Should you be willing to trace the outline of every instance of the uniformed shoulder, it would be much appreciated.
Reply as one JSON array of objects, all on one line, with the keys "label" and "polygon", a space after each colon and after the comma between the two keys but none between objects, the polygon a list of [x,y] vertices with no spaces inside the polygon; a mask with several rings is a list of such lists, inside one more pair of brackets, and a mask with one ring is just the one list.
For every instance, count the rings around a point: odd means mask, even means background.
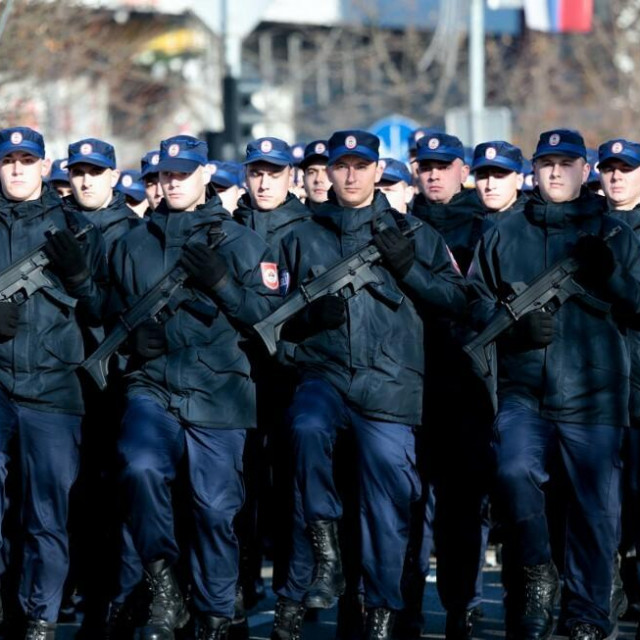
[{"label": "uniformed shoulder", "polygon": [[256,255],[262,255],[267,250],[268,246],[262,237],[252,229],[242,225],[232,219],[222,221],[222,229],[225,233],[227,237],[220,246],[227,247],[235,253],[240,255],[245,254],[248,259]]}]

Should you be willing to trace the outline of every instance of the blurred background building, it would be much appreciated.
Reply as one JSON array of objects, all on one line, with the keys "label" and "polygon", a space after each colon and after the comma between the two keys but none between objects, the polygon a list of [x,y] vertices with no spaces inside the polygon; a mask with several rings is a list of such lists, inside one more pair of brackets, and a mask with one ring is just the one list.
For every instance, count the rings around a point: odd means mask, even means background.
[{"label": "blurred background building", "polygon": [[[640,0],[0,0],[0,126],[27,124],[45,133],[51,155],[64,155],[68,141],[87,136],[105,137],[118,147],[121,164],[135,165],[140,155],[168,135],[183,131],[206,138],[215,157],[235,160],[249,139],[265,135],[280,136],[292,142],[324,137],[334,130],[347,127],[372,128],[392,148],[414,124],[449,129],[471,145],[474,133],[468,126],[474,91],[472,78],[482,76],[480,114],[485,137],[507,136],[530,152],[541,130],[559,126],[581,128],[590,146],[613,136],[637,137],[640,79]],[[481,55],[470,45],[481,21]]]}]

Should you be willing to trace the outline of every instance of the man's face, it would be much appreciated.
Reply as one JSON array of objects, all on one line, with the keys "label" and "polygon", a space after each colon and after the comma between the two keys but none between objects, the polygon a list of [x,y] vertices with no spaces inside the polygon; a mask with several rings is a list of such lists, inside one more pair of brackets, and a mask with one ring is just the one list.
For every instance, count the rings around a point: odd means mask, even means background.
[{"label": "man's face", "polygon": [[56,191],[61,198],[67,197],[72,194],[72,191],[69,183],[60,181],[52,181],[50,183]]},{"label": "man's face", "polygon": [[170,209],[178,211],[193,211],[198,206],[204,203],[206,198],[206,187],[210,178],[210,173],[208,169],[202,166],[198,166],[192,173],[186,173],[174,171],[160,171],[159,176],[160,182],[167,205]]},{"label": "man's face", "polygon": [[303,182],[307,198],[312,202],[318,204],[326,201],[328,192],[331,186],[331,182],[328,176],[326,163],[309,164],[304,171]]},{"label": "man's face", "polygon": [[377,186],[380,191],[384,193],[389,203],[394,209],[403,214],[407,213],[407,206],[413,196],[413,187],[409,185],[404,181],[394,182],[381,181]]},{"label": "man's face", "polygon": [[98,210],[107,207],[113,196],[113,189],[118,181],[119,171],[85,163],[80,163],[69,167],[69,179],[72,192],[75,199],[82,209],[90,211]]},{"label": "man's face", "polygon": [[270,211],[276,209],[286,200],[289,189],[292,171],[292,167],[276,165],[266,162],[255,162],[246,166],[246,182],[251,201],[253,207],[263,211]]},{"label": "man's face", "polygon": [[571,201],[578,197],[582,185],[587,179],[589,172],[589,166],[583,158],[576,158],[559,154],[541,156],[534,161],[534,169],[535,179],[544,200],[548,202],[559,203]]},{"label": "man's face", "polygon": [[29,153],[22,151],[14,151],[0,159],[0,185],[6,198],[18,202],[35,200],[40,197],[43,177],[49,170],[50,161],[41,159]]},{"label": "man's face", "polygon": [[354,155],[344,155],[328,167],[328,175],[331,182],[339,204],[344,207],[357,208],[368,206],[373,200],[376,182],[378,182],[383,172],[383,167],[377,163]]},{"label": "man's face", "polygon": [[146,175],[143,179],[145,187],[145,191],[148,203],[151,210],[155,211],[159,205],[163,197],[163,193],[158,172]]},{"label": "man's face", "polygon": [[640,201],[640,167],[635,168],[623,161],[618,159],[611,159],[599,165],[600,175],[600,179],[605,195],[611,207],[618,210],[629,210],[634,208]]},{"label": "man's face", "polygon": [[438,160],[423,160],[418,163],[418,187],[426,199],[432,202],[446,204],[460,191],[469,174],[469,167],[462,162],[458,157],[449,162]]},{"label": "man's face", "polygon": [[483,167],[475,171],[475,188],[480,199],[487,210],[497,212],[506,210],[514,203],[517,198],[517,191],[522,187],[523,179],[522,174],[499,167]]}]

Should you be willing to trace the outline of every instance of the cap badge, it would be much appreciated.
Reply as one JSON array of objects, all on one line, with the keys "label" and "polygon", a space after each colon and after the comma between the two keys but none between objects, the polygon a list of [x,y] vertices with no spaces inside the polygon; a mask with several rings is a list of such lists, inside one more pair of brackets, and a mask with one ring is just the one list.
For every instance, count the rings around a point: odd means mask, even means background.
[{"label": "cap badge", "polygon": [[495,159],[495,158],[497,154],[496,149],[493,147],[488,147],[485,151],[485,158],[491,160]]},{"label": "cap badge", "polygon": [[124,175],[122,178],[122,184],[123,186],[128,188],[129,187],[133,184],[133,180],[131,176],[129,175]]},{"label": "cap badge", "polygon": [[16,145],[20,144],[23,140],[23,136],[21,132],[17,131],[16,131],[11,134],[11,135],[10,139],[12,144]]},{"label": "cap badge", "polygon": [[314,149],[315,153],[319,154],[323,154],[326,150],[326,146],[322,143],[320,142],[315,145]]},{"label": "cap badge", "polygon": [[350,135],[346,137],[345,141],[345,145],[347,149],[354,149],[357,145],[357,140],[355,136],[351,135]]},{"label": "cap badge", "polygon": [[174,157],[177,156],[180,151],[180,147],[179,144],[175,143],[170,145],[167,152],[170,157]]},{"label": "cap badge", "polygon": [[433,150],[437,149],[440,145],[440,142],[438,138],[433,138],[429,139],[428,144],[429,149]]},{"label": "cap badge", "polygon": [[611,149],[612,153],[617,153],[615,154],[621,153],[623,149],[623,145],[621,142],[617,141],[612,144]]},{"label": "cap badge", "polygon": [[155,165],[159,164],[159,154],[155,154],[151,157],[150,162],[151,165]]},{"label": "cap badge", "polygon": [[549,144],[552,146],[556,146],[560,143],[561,139],[559,134],[555,133],[550,135],[549,140]]},{"label": "cap badge", "polygon": [[92,145],[89,143],[85,143],[83,144],[82,144],[79,150],[81,155],[88,155],[92,153],[93,149]]},{"label": "cap badge", "polygon": [[294,147],[292,156],[293,155],[295,158],[299,158],[303,157],[304,153],[304,151],[302,148],[298,147]]},{"label": "cap badge", "polygon": [[59,167],[61,170],[65,170],[67,169],[68,161],[66,160],[64,160],[60,162]]},{"label": "cap badge", "polygon": [[262,153],[269,153],[273,150],[273,145],[271,141],[269,140],[263,140],[260,145],[260,149]]}]

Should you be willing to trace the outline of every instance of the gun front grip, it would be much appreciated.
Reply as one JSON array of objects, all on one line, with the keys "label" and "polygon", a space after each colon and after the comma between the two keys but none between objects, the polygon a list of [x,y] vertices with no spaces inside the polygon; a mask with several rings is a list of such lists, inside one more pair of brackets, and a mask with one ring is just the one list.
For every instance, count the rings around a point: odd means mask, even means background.
[{"label": "gun front grip", "polygon": [[490,358],[487,351],[491,346],[491,344],[487,345],[481,342],[474,340],[463,347],[463,351],[469,356],[476,370],[485,378],[489,377],[491,374],[491,367]]},{"label": "gun front grip", "polygon": [[99,358],[92,355],[88,358],[80,365],[80,369],[90,376],[100,390],[104,390],[107,385],[108,368],[110,357],[104,358]]},{"label": "gun front grip", "polygon": [[255,324],[253,328],[265,345],[270,355],[275,355],[277,351],[277,342],[279,341],[283,324],[276,325],[266,319]]}]

